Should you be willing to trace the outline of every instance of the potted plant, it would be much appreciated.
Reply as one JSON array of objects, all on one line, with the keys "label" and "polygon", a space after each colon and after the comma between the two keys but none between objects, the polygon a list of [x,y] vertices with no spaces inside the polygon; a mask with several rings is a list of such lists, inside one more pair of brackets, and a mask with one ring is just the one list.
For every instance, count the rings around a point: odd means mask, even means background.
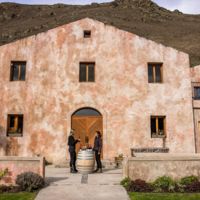
[{"label": "potted plant", "polygon": [[123,154],[119,154],[116,158],[115,156],[115,163],[117,168],[121,168],[122,166],[123,158]]}]

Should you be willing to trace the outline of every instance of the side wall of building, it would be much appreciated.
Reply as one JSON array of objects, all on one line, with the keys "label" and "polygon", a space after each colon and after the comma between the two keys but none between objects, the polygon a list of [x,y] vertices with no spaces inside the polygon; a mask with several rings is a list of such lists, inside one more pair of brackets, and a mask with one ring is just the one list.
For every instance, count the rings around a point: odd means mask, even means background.
[{"label": "side wall of building", "polygon": [[[191,153],[195,152],[194,143],[194,134],[192,106],[191,82],[188,55],[173,49],[116,28],[91,19],[84,19],[79,21],[56,28],[43,33],[14,42],[0,47],[0,90],[3,95],[0,96],[0,132],[2,140],[3,151],[13,155],[29,156],[34,155],[42,155],[54,163],[62,162],[68,157],[67,146],[67,136],[71,127],[71,114],[78,109],[84,107],[92,107],[100,111],[103,116],[103,151],[104,159],[111,159],[119,154],[130,155],[130,147],[162,147],[163,141],[159,138],[151,138],[150,127],[150,115],[166,115],[166,145],[171,152],[186,153]],[[6,138],[7,116],[11,113],[24,113],[24,127],[23,138]],[[27,60],[26,82],[9,82],[10,72],[10,62],[14,60]],[[95,61],[95,83],[79,83],[79,62],[84,62]],[[148,83],[147,62],[163,62],[163,83],[157,84]],[[83,38],[83,30],[91,30],[91,38]]]},{"label": "side wall of building", "polygon": [[199,99],[195,99],[194,96],[194,87],[200,87],[200,65],[198,66],[194,66],[196,67],[191,68],[191,75],[192,85],[193,101],[193,108],[194,116],[195,132],[196,148],[196,150],[199,154],[200,150],[200,101]]}]

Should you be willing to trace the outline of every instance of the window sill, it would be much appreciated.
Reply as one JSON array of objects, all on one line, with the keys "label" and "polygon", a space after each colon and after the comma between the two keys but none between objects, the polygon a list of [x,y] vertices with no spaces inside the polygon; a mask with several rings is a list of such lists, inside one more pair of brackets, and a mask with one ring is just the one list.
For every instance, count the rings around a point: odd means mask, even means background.
[{"label": "window sill", "polygon": [[27,80],[11,80],[8,82],[25,82]]},{"label": "window sill", "polygon": [[151,138],[166,138],[166,135],[151,135]]},{"label": "window sill", "polygon": [[95,83],[95,81],[79,81],[79,83]]},{"label": "window sill", "polygon": [[22,133],[7,133],[7,137],[22,137],[23,136]]},{"label": "window sill", "polygon": [[163,84],[165,82],[147,82],[150,84]]}]

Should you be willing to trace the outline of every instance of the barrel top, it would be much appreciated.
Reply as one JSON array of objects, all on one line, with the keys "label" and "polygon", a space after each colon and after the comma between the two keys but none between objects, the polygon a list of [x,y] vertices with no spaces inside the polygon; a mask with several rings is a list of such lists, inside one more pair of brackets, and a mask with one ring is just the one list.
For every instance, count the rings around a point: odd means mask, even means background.
[{"label": "barrel top", "polygon": [[91,150],[81,150],[77,153],[82,154],[93,154],[95,153]]}]

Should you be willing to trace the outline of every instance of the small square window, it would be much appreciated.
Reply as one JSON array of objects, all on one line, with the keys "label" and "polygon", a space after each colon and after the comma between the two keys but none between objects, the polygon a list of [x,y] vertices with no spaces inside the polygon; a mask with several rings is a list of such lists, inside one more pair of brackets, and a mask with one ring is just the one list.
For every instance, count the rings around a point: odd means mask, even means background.
[{"label": "small square window", "polygon": [[11,64],[10,79],[10,81],[23,81],[25,80],[26,70],[26,62],[16,61],[12,61]]},{"label": "small square window", "polygon": [[151,116],[150,122],[151,124],[151,137],[154,138],[164,137],[166,136],[165,129],[165,116]]},{"label": "small square window", "polygon": [[84,30],[84,38],[90,38],[91,36],[91,31],[89,30]]},{"label": "small square window", "polygon": [[79,74],[79,82],[94,82],[95,80],[95,63],[80,63]]},{"label": "small square window", "polygon": [[10,114],[8,115],[7,124],[7,136],[22,136],[23,130],[23,115],[19,114],[21,115],[15,114]]},{"label": "small square window", "polygon": [[162,69],[162,63],[148,63],[148,82],[151,83],[161,83],[163,82]]}]

